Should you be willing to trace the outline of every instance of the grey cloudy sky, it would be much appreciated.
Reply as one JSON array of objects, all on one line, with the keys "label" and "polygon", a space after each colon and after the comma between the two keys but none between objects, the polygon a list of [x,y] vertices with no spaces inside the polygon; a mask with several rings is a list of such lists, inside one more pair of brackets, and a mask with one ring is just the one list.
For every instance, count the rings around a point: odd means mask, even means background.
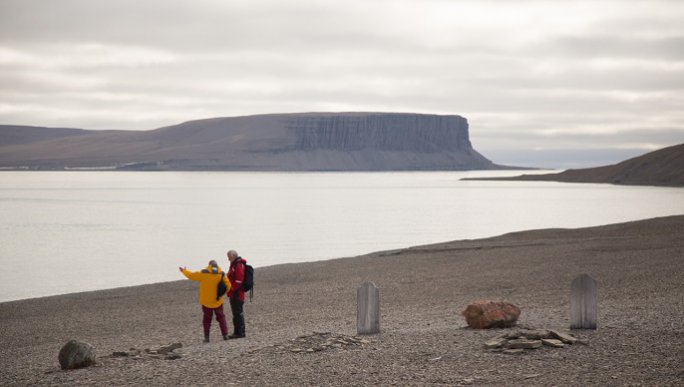
[{"label": "grey cloudy sky", "polygon": [[607,164],[684,140],[684,1],[631,0],[615,1],[394,0],[332,1],[298,0],[239,1],[219,0],[101,0],[0,0],[0,123],[102,129],[150,129],[194,119],[264,113],[318,111],[377,111],[461,114],[470,120],[472,144],[482,153],[497,163],[559,167]]}]

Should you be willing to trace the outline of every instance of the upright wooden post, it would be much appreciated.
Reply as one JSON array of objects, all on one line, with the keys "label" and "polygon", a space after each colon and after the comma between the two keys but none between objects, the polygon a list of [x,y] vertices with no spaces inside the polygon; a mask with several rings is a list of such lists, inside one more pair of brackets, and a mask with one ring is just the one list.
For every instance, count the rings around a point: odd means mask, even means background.
[{"label": "upright wooden post", "polygon": [[380,306],[379,289],[371,282],[364,282],[357,290],[357,334],[361,335],[366,334],[375,334],[380,332]]},{"label": "upright wooden post", "polygon": [[596,282],[593,278],[586,274],[582,274],[574,279],[571,286],[571,297],[570,302],[571,316],[570,320],[571,324],[570,329],[597,329],[598,307],[598,287]]}]

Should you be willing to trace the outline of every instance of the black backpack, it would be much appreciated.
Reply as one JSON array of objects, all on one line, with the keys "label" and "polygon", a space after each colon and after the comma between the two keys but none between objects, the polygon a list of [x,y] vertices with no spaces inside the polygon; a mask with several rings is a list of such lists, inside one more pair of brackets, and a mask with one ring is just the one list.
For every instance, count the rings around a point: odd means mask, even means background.
[{"label": "black backpack", "polygon": [[221,277],[217,287],[217,295],[216,300],[218,301],[227,291],[227,287],[225,283],[224,282],[224,272],[220,272]]},{"label": "black backpack", "polygon": [[244,281],[242,286],[242,290],[246,292],[250,292],[250,302],[253,297],[254,279],[254,270],[252,266],[247,264],[243,259],[241,262],[244,266]]}]

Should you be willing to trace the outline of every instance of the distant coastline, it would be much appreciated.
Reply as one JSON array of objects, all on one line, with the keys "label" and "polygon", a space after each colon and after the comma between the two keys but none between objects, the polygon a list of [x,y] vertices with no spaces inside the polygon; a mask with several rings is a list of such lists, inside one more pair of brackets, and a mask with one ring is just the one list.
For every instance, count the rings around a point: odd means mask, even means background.
[{"label": "distant coastline", "polygon": [[605,183],[625,185],[643,185],[673,187],[684,187],[684,143],[648,153],[613,165],[592,168],[578,169],[572,169],[553,174],[525,175],[510,177],[500,177],[464,178],[464,180],[535,181],[549,181],[579,183]]}]

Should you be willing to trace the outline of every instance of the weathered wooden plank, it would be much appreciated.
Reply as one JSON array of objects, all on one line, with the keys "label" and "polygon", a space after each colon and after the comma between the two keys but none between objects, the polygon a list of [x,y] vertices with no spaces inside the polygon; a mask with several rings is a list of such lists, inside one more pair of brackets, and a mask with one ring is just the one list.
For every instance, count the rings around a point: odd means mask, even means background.
[{"label": "weathered wooden plank", "polygon": [[364,282],[357,290],[357,334],[375,334],[380,332],[380,306],[379,289],[371,282]]},{"label": "weathered wooden plank", "polygon": [[598,325],[598,286],[595,280],[587,274],[582,274],[574,279],[571,286],[571,292],[570,307],[571,311],[570,326],[571,329],[597,329]]}]

